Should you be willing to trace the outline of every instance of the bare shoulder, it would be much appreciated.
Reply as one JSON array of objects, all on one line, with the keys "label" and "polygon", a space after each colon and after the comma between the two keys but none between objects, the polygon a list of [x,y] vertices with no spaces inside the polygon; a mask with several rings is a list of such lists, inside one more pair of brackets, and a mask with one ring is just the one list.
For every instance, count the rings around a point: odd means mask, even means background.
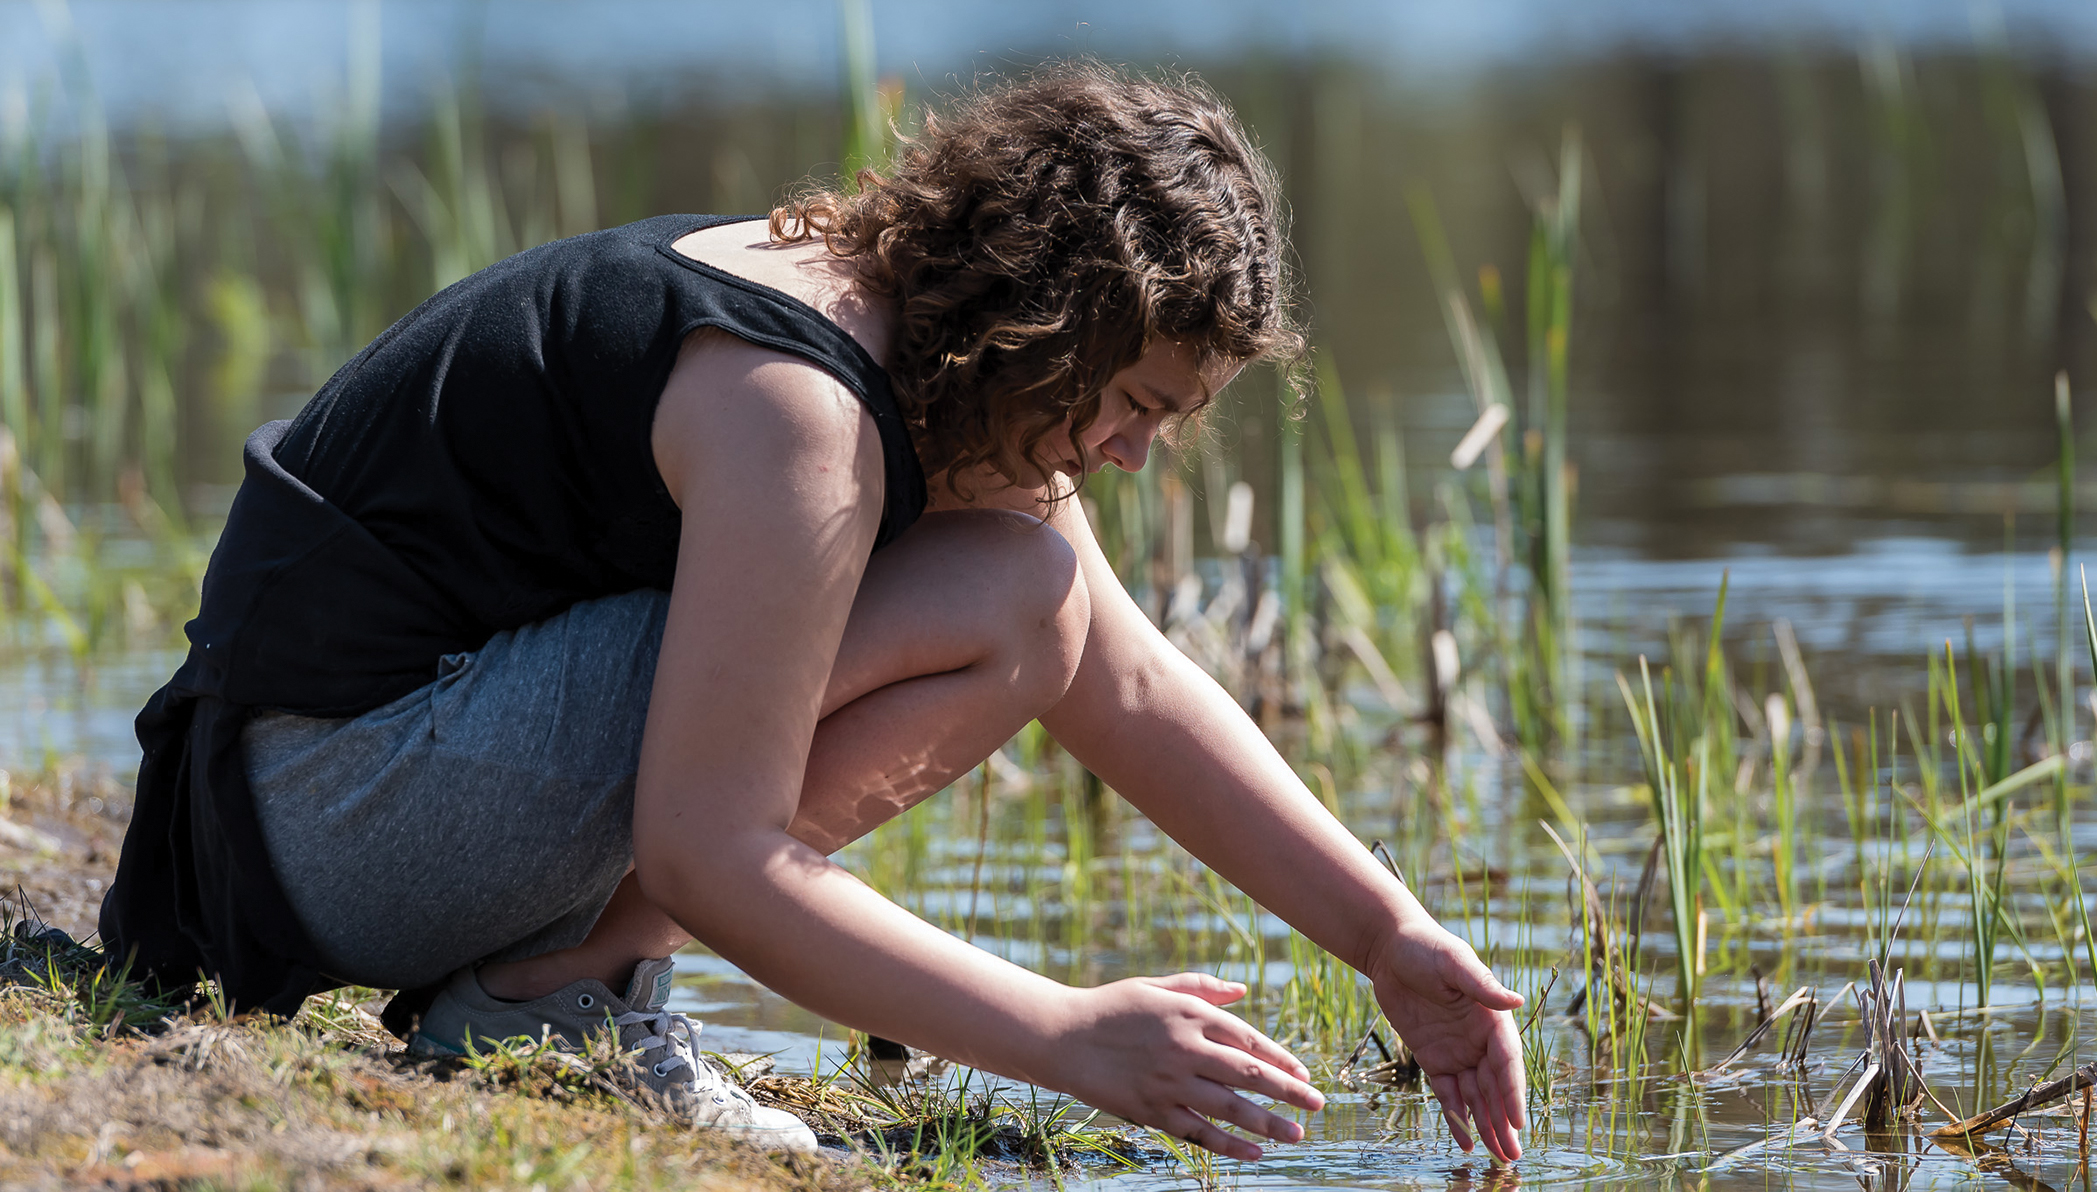
[{"label": "bare shoulder", "polygon": [[665,485],[681,507],[687,505],[687,485],[711,480],[748,486],[754,479],[803,487],[812,479],[832,480],[841,493],[871,491],[878,510],[883,472],[880,438],[872,416],[842,380],[801,357],[751,343],[721,331],[701,330],[686,338],[656,411],[651,437],[654,458]]},{"label": "bare shoulder", "polygon": [[764,220],[714,225],[680,237],[672,248],[682,255],[742,279],[776,290],[809,306],[853,336],[875,361],[885,360],[890,339],[892,315],[874,303],[853,284],[856,272],[851,262],[831,254],[819,240],[780,244],[770,241]]},{"label": "bare shoulder", "polygon": [[[767,468],[793,468],[793,476],[776,478],[805,485],[811,478],[850,479],[850,488],[879,495],[883,478],[879,437],[871,415],[839,378],[800,356],[751,343],[719,330],[701,330],[686,339],[666,387],[653,424],[652,444],[659,472],[681,506],[683,486],[690,478],[713,479]],[[851,335],[876,360],[884,358],[891,319],[853,285],[853,265],[830,254],[821,243],[774,244],[763,221],[744,221],[708,227],[682,236],[672,247],[682,255],[804,303]]]}]

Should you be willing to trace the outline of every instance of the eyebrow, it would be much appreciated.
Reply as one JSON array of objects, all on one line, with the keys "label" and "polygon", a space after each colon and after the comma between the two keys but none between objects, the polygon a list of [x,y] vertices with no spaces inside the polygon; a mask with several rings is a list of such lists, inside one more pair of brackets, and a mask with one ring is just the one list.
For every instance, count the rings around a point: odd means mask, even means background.
[{"label": "eyebrow", "polygon": [[1199,400],[1190,405],[1184,405],[1147,382],[1142,382],[1142,388],[1150,397],[1169,412],[1175,414],[1185,414],[1203,404]]}]

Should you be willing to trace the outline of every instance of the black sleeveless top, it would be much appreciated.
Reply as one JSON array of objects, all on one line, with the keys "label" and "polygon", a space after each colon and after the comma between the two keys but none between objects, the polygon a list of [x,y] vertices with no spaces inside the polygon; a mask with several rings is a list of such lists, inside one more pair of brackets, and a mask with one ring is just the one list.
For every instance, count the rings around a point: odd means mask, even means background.
[{"label": "black sleeveless top", "polygon": [[239,730],[254,707],[327,717],[361,715],[431,682],[442,655],[476,649],[497,632],[546,618],[579,601],[673,582],[681,522],[654,464],[650,435],[655,409],[685,336],[707,326],[808,360],[850,387],[874,418],[883,446],[887,485],[877,550],[915,522],[927,502],[924,477],[882,368],[843,330],[797,299],[682,256],[671,243],[721,217],[667,216],[552,243],[514,256],[442,290],[344,365],[293,421],[266,424],[247,440],[244,480],[208,569],[187,660],[136,723],[144,752],[132,822],[99,928],[110,951],[169,988],[214,976],[233,1005],[290,1014],[304,997],[328,985],[267,861],[238,748]]}]

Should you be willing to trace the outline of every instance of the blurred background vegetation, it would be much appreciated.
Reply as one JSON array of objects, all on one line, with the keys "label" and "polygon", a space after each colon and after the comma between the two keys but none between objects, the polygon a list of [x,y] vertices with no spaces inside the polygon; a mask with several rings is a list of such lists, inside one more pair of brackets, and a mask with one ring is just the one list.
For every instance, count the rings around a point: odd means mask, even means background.
[{"label": "blurred background vegetation", "polygon": [[[2096,966],[2074,833],[2091,777],[2080,618],[2069,588],[2096,492],[2074,468],[2097,374],[2097,12],[2084,2],[1713,5],[1508,0],[1460,5],[1139,1],[971,6],[923,0],[788,0],[756,10],[704,2],[0,3],[0,765],[98,765],[112,805],[135,758],[128,718],[172,668],[248,430],[291,413],[354,351],[438,287],[531,244],[664,212],[762,212],[794,185],[881,162],[927,101],[1069,53],[1200,75],[1227,95],[1286,178],[1316,355],[1307,399],[1286,410],[1268,372],[1242,378],[1198,436],[1139,474],[1095,476],[1087,508],[1121,577],[1168,636],[1244,701],[1318,796],[1540,1001],[1564,968],[1591,1073],[1644,1062],[1644,987],[1666,970],[1678,1001],[1745,1014],[1765,977],[1839,980],[1895,958],[1897,893],[1924,871],[1914,981],[1940,1004],[1987,1004],[2014,952],[2039,991]],[[1223,957],[1285,1029],[1337,1060],[1376,1017],[1354,977],[1167,843],[1033,728],[919,813],[882,828],[847,858],[878,887],[966,938],[1079,981]],[[1562,1048],[1531,1018],[1532,1090],[1547,1101]],[[1971,1089],[2009,1087],[1981,1041]],[[1567,861],[1587,895],[1560,918]],[[1695,1070],[1698,1025],[1667,1037]],[[1664,1149],[1687,1149],[1687,1109]]]}]

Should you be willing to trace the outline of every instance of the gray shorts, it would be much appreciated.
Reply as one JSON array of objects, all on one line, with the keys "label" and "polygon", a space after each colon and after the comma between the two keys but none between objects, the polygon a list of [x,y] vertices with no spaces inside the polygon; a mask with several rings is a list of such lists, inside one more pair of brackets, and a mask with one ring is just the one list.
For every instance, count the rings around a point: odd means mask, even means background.
[{"label": "gray shorts", "polygon": [[634,777],[669,596],[660,591],[639,591],[579,604],[548,620],[496,635],[480,651],[444,658],[436,681],[392,703],[352,719],[319,719],[274,712],[259,714],[243,733],[246,766],[271,862],[293,909],[335,979],[382,988],[418,988],[476,961],[521,959],[581,943],[631,864]]}]

